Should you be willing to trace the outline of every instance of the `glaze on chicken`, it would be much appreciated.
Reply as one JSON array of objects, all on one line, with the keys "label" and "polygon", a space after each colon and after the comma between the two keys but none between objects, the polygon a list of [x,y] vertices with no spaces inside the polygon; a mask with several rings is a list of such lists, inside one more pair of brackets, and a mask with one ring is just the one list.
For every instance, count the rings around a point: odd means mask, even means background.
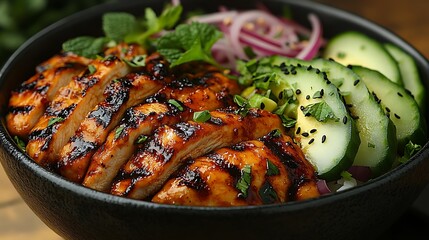
[{"label": "glaze on chicken", "polygon": [[[69,180],[89,188],[119,196],[160,203],[200,206],[234,206],[270,204],[309,199],[319,196],[316,184],[316,174],[314,168],[305,158],[301,150],[287,134],[278,115],[260,109],[244,108],[234,103],[234,96],[242,91],[236,81],[215,66],[199,62],[193,62],[170,68],[169,63],[158,53],[149,53],[139,45],[121,43],[105,50],[94,60],[68,53],[61,53],[45,61],[36,67],[36,73],[11,93],[6,123],[10,134],[26,141],[26,152],[35,162]],[[194,116],[202,111],[209,115],[208,120],[197,120]],[[134,66],[130,64],[137,57],[144,61],[144,65]]]}]

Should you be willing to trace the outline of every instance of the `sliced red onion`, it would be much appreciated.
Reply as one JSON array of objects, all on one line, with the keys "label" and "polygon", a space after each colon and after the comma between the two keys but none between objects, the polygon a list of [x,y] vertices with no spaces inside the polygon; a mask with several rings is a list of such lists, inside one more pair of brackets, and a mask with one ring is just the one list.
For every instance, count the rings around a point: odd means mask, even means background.
[{"label": "sliced red onion", "polygon": [[331,191],[328,186],[326,181],[322,179],[320,179],[316,182],[318,189],[319,193],[322,195],[326,194],[331,193]]},{"label": "sliced red onion", "polygon": [[312,26],[312,32],[309,40],[307,46],[303,48],[301,52],[296,56],[296,58],[306,60],[311,60],[318,53],[321,42],[322,30],[321,24],[318,18],[315,14],[309,14],[309,19]]},{"label": "sliced red onion", "polygon": [[372,172],[370,168],[366,166],[351,166],[348,170],[348,171],[355,179],[360,181],[363,182],[367,182],[372,176]]}]

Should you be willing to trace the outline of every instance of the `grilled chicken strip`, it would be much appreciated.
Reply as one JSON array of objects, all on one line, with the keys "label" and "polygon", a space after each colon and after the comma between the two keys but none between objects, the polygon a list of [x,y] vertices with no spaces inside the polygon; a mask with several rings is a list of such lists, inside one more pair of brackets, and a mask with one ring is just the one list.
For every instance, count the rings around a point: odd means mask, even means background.
[{"label": "grilled chicken strip", "polygon": [[60,155],[59,166],[60,174],[70,180],[76,182],[81,182],[86,172],[90,159],[96,150],[105,140],[109,131],[116,126],[126,109],[139,103],[147,97],[152,95],[158,91],[165,83],[153,78],[145,73],[138,74],[132,73],[125,77],[111,83],[104,92],[105,100],[101,102],[87,115],[74,135],[63,148]]},{"label": "grilled chicken strip", "polygon": [[[232,95],[238,93],[239,89],[236,82],[217,72],[191,77],[187,76],[174,80],[152,97],[146,100],[146,103],[139,105],[128,110],[120,124],[110,133],[106,141],[97,151],[93,156],[91,162],[82,185],[101,191],[108,191],[115,176],[120,168],[131,156],[135,150],[135,144],[139,137],[151,135],[156,128],[163,125],[170,125],[182,121],[186,121],[192,119],[193,111],[208,110],[212,110],[229,106],[233,104]],[[177,102],[168,101],[174,98]]]},{"label": "grilled chicken strip", "polygon": [[53,99],[59,88],[69,83],[73,76],[77,75],[83,71],[85,67],[92,60],[71,54],[60,54],[62,55],[57,55],[46,61],[37,68],[39,72],[21,84],[19,88],[12,92],[9,102],[9,111],[6,118],[7,127],[11,134],[18,136],[23,139],[27,139],[29,133],[43,114],[49,102]]},{"label": "grilled chicken strip", "polygon": [[[50,168],[56,168],[56,164],[58,160],[59,154],[62,148],[73,135],[88,112],[92,110],[98,102],[102,100],[105,87],[111,80],[122,77],[130,72],[130,67],[116,55],[109,55],[102,59],[94,60],[88,67],[86,71],[81,75],[74,77],[70,83],[60,89],[55,97],[30,133],[29,137],[29,141],[26,148],[28,154],[40,165]],[[124,57],[129,58],[146,53],[142,48],[133,47],[133,54],[128,54]],[[125,50],[130,49],[124,46]]]},{"label": "grilled chicken strip", "polygon": [[219,149],[204,156],[191,160],[189,164],[179,171],[178,175],[168,181],[158,193],[152,198],[153,202],[168,204],[203,206],[230,206],[257,205],[287,202],[291,200],[311,198],[319,196],[313,167],[304,158],[302,151],[292,140],[289,136],[282,134],[278,131],[272,131],[261,139],[242,142],[232,146]]},{"label": "grilled chicken strip", "polygon": [[175,171],[184,164],[187,159],[194,158],[206,154],[215,149],[258,138],[266,134],[275,129],[282,129],[282,125],[280,120],[276,115],[264,110],[252,109],[245,115],[237,113],[235,109],[230,108],[228,109],[211,111],[211,117],[208,121],[201,123],[191,121],[185,122],[181,122],[172,126],[163,126],[157,129],[151,137],[131,158],[120,170],[113,183],[111,193],[115,195],[124,196],[136,199],[144,199],[155,194]]}]

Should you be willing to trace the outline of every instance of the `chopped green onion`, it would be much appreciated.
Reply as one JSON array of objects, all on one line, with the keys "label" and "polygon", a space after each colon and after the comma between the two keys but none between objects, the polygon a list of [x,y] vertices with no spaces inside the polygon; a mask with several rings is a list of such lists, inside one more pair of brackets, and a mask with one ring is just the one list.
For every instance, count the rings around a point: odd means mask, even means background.
[{"label": "chopped green onion", "polygon": [[122,133],[125,127],[123,126],[118,126],[120,127],[116,128],[115,133],[115,139],[118,139]]},{"label": "chopped green onion", "polygon": [[207,110],[203,110],[205,111],[194,112],[193,116],[193,120],[197,122],[205,122],[211,118],[211,115],[209,111]]},{"label": "chopped green onion", "polygon": [[95,66],[91,65],[88,65],[88,69],[90,74],[94,74],[95,73],[97,69],[96,70]]},{"label": "chopped green onion", "polygon": [[248,195],[248,190],[250,186],[251,180],[251,166],[249,165],[245,165],[241,170],[241,176],[236,185],[236,187],[240,192],[238,196],[241,197],[246,198]]},{"label": "chopped green onion", "polygon": [[267,170],[266,174],[267,176],[271,176],[278,175],[280,172],[277,166],[274,164],[268,159],[267,160]]},{"label": "chopped green onion", "polygon": [[140,144],[144,142],[148,139],[148,136],[144,135],[140,135],[137,139],[137,144]]},{"label": "chopped green onion", "polygon": [[14,136],[14,140],[18,146],[21,150],[21,151],[26,152],[26,145],[24,141],[17,136]]},{"label": "chopped green onion", "polygon": [[169,99],[168,102],[169,103],[175,106],[178,110],[183,111],[184,109],[182,105],[177,101],[174,99]]},{"label": "chopped green onion", "polygon": [[49,119],[47,127],[48,127],[56,123],[64,121],[65,119],[61,117],[57,117]]}]

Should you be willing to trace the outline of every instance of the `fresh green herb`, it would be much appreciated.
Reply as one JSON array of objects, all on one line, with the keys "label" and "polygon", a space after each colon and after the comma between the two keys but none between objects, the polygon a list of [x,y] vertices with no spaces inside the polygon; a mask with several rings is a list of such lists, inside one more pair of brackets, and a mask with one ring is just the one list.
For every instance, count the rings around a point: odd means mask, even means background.
[{"label": "fresh green herb", "polygon": [[201,60],[218,66],[218,64],[211,54],[211,48],[216,41],[222,37],[222,33],[215,26],[204,23],[194,22],[190,24],[181,24],[177,26],[175,30],[164,35],[158,39],[157,46],[159,53],[165,57],[170,62],[172,67],[188,62]]},{"label": "fresh green herb", "polygon": [[289,118],[285,116],[280,116],[280,117],[282,121],[282,125],[286,128],[293,128],[295,125],[297,121],[297,120],[290,118]]},{"label": "fresh green herb", "polygon": [[422,148],[422,146],[418,144],[415,144],[411,141],[409,141],[405,146],[404,150],[404,154],[399,160],[400,163],[404,163],[406,162],[415,154]]},{"label": "fresh green herb", "polygon": [[246,198],[248,194],[248,190],[250,186],[251,180],[251,166],[249,165],[245,165],[241,170],[241,176],[236,185],[236,188],[240,191],[239,196],[240,197]]},{"label": "fresh green herb", "polygon": [[94,65],[88,65],[88,70],[91,75],[95,73],[97,69],[96,68]]},{"label": "fresh green herb", "polygon": [[277,166],[274,164],[268,159],[266,159],[267,161],[267,169],[266,176],[274,176],[280,174],[280,172]]},{"label": "fresh green herb", "polygon": [[123,59],[129,66],[134,67],[144,67],[146,64],[146,59],[147,55],[140,55],[133,57],[133,59],[129,61],[130,60]]},{"label": "fresh green herb", "polygon": [[256,54],[250,46],[247,46],[243,48],[243,50],[246,55],[249,59],[252,59],[256,57],[257,56]]},{"label": "fresh green herb", "polygon": [[140,135],[137,139],[137,144],[140,144],[144,142],[148,139],[148,136],[144,135]]},{"label": "fresh green herb", "polygon": [[101,52],[105,45],[108,41],[108,39],[103,37],[98,38],[87,36],[80,36],[82,37],[77,37],[69,40],[63,43],[62,47],[65,52],[72,52],[78,55],[83,56],[89,58],[96,58],[97,54]]},{"label": "fresh green herb", "polygon": [[248,103],[247,99],[246,99],[243,97],[239,95],[234,95],[233,99],[236,104],[240,107],[246,107]]},{"label": "fresh green herb", "polygon": [[266,181],[261,187],[258,192],[260,197],[261,197],[262,202],[265,204],[275,203],[277,201],[278,197],[277,193],[276,192],[270,183]]},{"label": "fresh green herb", "polygon": [[280,137],[282,133],[281,132],[279,129],[276,129],[272,131],[272,136],[276,138]]},{"label": "fresh green herb", "polygon": [[166,6],[158,18],[155,12],[150,8],[145,8],[145,17],[143,21],[139,25],[135,31],[128,33],[125,37],[125,42],[135,42],[148,47],[148,38],[162,30],[168,30],[173,28],[176,24],[180,18],[183,9],[181,5],[174,6],[172,5],[166,5]]},{"label": "fresh green herb", "polygon": [[351,180],[352,178],[352,174],[347,171],[342,171],[341,173],[341,177],[345,180]]},{"label": "fresh green herb", "polygon": [[115,137],[113,138],[117,139],[119,138],[125,128],[124,126],[120,126],[116,128],[115,131]]},{"label": "fresh green herb", "polygon": [[48,127],[57,123],[60,122],[64,121],[65,119],[61,117],[53,117],[55,118],[51,118],[49,119],[47,127]]},{"label": "fresh green herb", "polygon": [[168,30],[174,26],[179,19],[182,11],[182,6],[173,6],[167,5],[167,6],[158,18],[152,9],[147,8],[145,12],[145,18],[142,22],[129,13],[121,12],[113,12],[107,13],[102,16],[102,26],[105,36],[96,38],[88,36],[83,36],[71,39],[63,43],[63,50],[67,52],[72,52],[78,55],[90,58],[95,58],[103,49],[106,45],[113,46],[120,41],[131,43],[135,42],[148,47],[147,39],[154,34],[159,32],[164,29]]},{"label": "fresh green herb", "polygon": [[209,111],[207,110],[202,111],[194,112],[193,116],[193,120],[196,122],[205,122],[211,118],[211,115]]},{"label": "fresh green herb", "polygon": [[322,101],[317,103],[306,105],[308,106],[304,107],[302,111],[304,115],[309,116],[313,116],[317,120],[320,122],[325,122],[329,120],[333,120],[337,121],[338,119],[330,107],[325,101]]},{"label": "fresh green herb", "polygon": [[137,21],[134,15],[128,13],[122,12],[112,12],[106,13],[102,16],[102,27],[106,37],[116,42],[123,40],[127,34],[136,30],[137,26]]},{"label": "fresh green herb", "polygon": [[14,136],[14,140],[20,149],[21,151],[26,152],[26,143],[21,139],[17,136]]},{"label": "fresh green herb", "polygon": [[176,107],[179,111],[183,111],[184,109],[182,105],[177,101],[174,99],[169,99],[168,102],[169,103]]}]

